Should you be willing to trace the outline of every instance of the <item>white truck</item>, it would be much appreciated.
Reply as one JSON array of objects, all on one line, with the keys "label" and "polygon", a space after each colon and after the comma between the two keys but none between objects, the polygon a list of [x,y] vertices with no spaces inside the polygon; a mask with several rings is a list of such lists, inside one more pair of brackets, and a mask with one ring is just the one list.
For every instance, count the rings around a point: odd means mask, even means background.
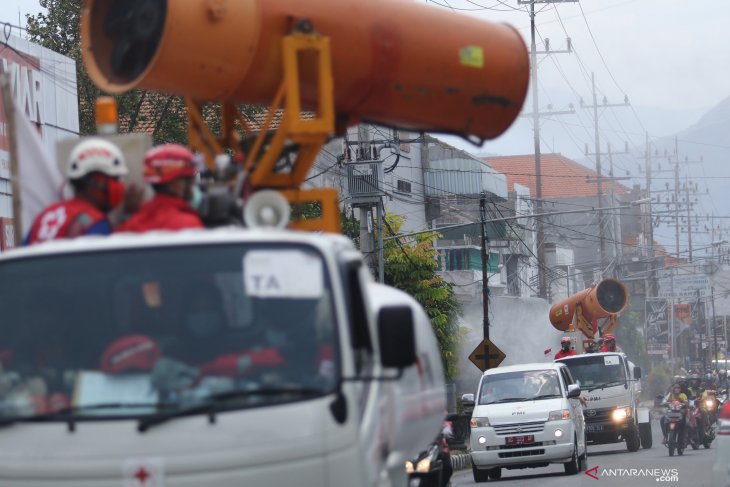
[{"label": "white truck", "polygon": [[634,452],[641,448],[652,448],[652,439],[650,409],[639,406],[641,369],[628,360],[625,354],[616,352],[582,354],[562,358],[555,361],[567,365],[576,383],[580,386],[585,403],[584,413],[586,426],[587,439],[590,444],[601,444],[626,442],[627,451]]},{"label": "white truck", "polygon": [[441,427],[445,405],[442,363],[428,317],[414,299],[396,289],[373,283],[360,255],[346,237],[280,230],[230,229],[81,238],[18,249],[0,256],[0,364],[0,486],[33,487],[64,485],[77,487],[164,486],[386,486],[406,485],[403,463],[435,438]]}]

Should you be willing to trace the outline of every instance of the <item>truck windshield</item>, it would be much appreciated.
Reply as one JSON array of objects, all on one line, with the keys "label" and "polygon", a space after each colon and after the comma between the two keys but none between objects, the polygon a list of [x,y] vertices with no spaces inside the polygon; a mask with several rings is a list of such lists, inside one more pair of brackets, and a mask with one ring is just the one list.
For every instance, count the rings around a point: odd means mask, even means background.
[{"label": "truck windshield", "polygon": [[589,354],[583,356],[561,361],[567,365],[576,383],[583,389],[591,390],[611,386],[626,384],[625,365],[624,367],[623,358],[619,355],[597,355]]},{"label": "truck windshield", "polygon": [[121,250],[14,260],[0,264],[0,422],[67,415],[84,419],[141,416],[200,409],[215,399],[216,410],[263,406],[284,401],[302,400],[331,392],[338,380],[338,358],[331,286],[321,254],[308,246],[223,245]]},{"label": "truck windshield", "polygon": [[483,376],[481,384],[479,401],[480,405],[545,399],[561,397],[562,395],[557,373],[555,370],[531,370],[529,371],[508,372]]}]

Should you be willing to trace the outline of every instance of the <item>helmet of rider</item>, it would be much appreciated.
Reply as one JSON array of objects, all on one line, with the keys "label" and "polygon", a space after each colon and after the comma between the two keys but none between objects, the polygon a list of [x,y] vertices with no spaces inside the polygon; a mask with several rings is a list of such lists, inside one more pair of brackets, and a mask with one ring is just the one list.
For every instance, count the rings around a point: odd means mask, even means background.
[{"label": "helmet of rider", "polygon": [[143,176],[145,181],[152,185],[163,185],[179,178],[188,177],[193,178],[197,173],[197,169],[194,155],[190,150],[183,146],[178,144],[163,144],[149,150],[145,155]]},{"label": "helmet of rider", "polygon": [[561,346],[562,344],[566,344],[570,345],[571,343],[571,338],[566,336],[565,336],[560,339]]},{"label": "helmet of rider", "polygon": [[727,371],[724,369],[719,369],[718,371],[718,375],[721,376],[725,376],[727,375]]},{"label": "helmet of rider", "polygon": [[161,356],[161,352],[158,346],[153,340],[146,336],[142,335],[130,335],[121,338],[110,344],[104,352],[101,359],[100,367],[103,372],[111,374],[134,371],[151,371]]},{"label": "helmet of rider", "polygon": [[67,162],[66,175],[69,180],[74,180],[82,178],[90,173],[99,172],[112,177],[120,177],[126,175],[128,172],[124,157],[120,149],[112,143],[103,139],[94,137],[85,139],[75,146],[71,152]]},{"label": "helmet of rider", "polygon": [[613,334],[609,333],[605,335],[604,334],[603,338],[605,342],[615,341],[615,338]]}]

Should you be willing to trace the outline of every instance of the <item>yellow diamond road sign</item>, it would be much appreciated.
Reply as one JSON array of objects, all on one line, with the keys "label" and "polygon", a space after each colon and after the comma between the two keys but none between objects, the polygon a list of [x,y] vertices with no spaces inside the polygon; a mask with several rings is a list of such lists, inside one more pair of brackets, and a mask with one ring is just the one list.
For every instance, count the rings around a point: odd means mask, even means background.
[{"label": "yellow diamond road sign", "polygon": [[485,371],[491,368],[495,368],[504,360],[506,356],[497,346],[487,339],[485,338],[474,350],[469,356],[469,360],[477,366],[481,371]]}]

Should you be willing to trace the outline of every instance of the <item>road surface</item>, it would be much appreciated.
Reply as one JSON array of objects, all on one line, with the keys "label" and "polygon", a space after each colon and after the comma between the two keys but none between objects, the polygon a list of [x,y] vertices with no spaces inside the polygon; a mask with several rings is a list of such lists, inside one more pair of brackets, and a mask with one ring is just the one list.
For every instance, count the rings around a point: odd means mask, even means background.
[{"label": "road surface", "polygon": [[[588,470],[597,480],[583,472],[573,476],[565,476],[562,464],[537,469],[503,470],[501,480],[491,480],[485,484],[475,484],[470,469],[457,472],[452,478],[452,485],[456,487],[500,484],[506,487],[570,487],[657,486],[661,485],[670,486],[714,487],[712,479],[712,469],[715,459],[715,444],[708,450],[688,450],[681,456],[669,457],[667,448],[661,444],[661,431],[657,420],[652,425],[654,440],[654,446],[648,450],[641,449],[633,454],[626,451],[625,444],[619,443],[611,445],[589,446]],[[674,468],[674,472],[665,472]],[[670,473],[668,477],[661,476]]]}]

